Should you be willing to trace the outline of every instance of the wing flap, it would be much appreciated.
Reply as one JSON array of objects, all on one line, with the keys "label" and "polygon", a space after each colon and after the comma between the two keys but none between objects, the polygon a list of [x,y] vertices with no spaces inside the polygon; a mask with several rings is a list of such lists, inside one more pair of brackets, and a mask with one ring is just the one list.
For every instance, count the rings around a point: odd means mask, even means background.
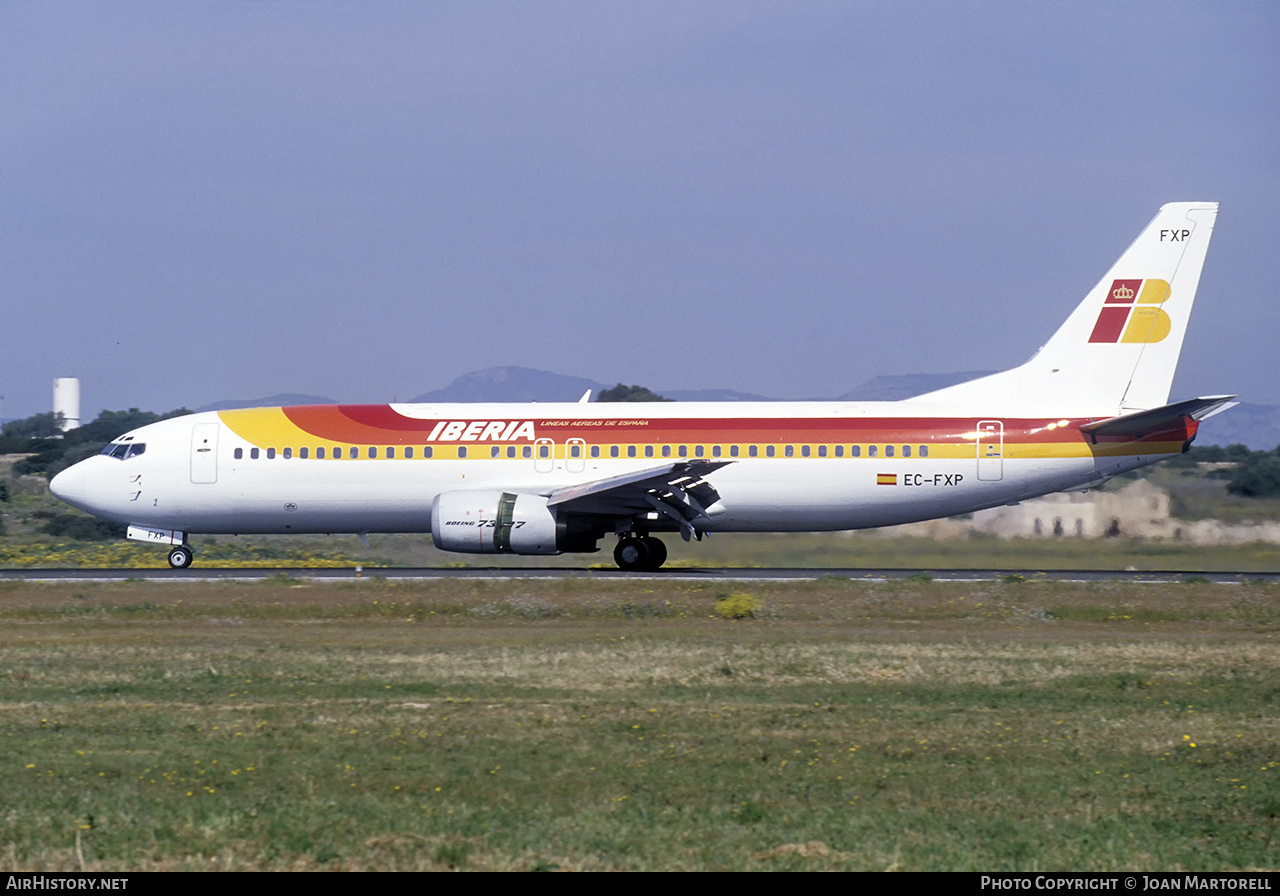
[{"label": "wing flap", "polygon": [[715,505],[721,497],[704,477],[732,461],[690,460],[676,462],[645,470],[558,489],[549,494],[547,505],[562,507],[565,511],[624,517],[655,511],[676,523],[685,539],[699,537],[716,513]]}]

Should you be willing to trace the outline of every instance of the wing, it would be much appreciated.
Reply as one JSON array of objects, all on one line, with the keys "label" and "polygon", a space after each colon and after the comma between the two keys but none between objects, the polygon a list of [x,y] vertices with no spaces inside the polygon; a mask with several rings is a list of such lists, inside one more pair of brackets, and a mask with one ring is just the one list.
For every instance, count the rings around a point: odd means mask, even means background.
[{"label": "wing", "polygon": [[555,490],[548,497],[547,505],[560,507],[569,512],[625,517],[633,517],[655,511],[673,521],[678,527],[684,539],[699,538],[719,511],[715,506],[721,497],[704,477],[732,461],[689,460]]}]

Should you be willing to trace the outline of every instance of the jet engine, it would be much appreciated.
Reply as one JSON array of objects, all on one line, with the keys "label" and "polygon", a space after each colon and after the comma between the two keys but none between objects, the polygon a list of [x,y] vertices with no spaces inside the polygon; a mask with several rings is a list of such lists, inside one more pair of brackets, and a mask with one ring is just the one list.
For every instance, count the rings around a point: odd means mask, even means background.
[{"label": "jet engine", "polygon": [[543,496],[482,490],[445,492],[435,498],[432,505],[431,528],[434,544],[441,550],[471,553],[557,554],[563,552],[591,552],[597,550],[598,531],[592,526],[547,506],[547,499]]}]

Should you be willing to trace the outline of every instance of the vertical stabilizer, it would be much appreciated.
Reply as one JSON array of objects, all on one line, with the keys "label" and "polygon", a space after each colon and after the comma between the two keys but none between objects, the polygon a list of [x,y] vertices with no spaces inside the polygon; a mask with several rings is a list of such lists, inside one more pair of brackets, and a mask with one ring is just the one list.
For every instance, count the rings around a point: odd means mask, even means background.
[{"label": "vertical stabilizer", "polygon": [[1166,405],[1217,212],[1217,202],[1182,202],[1166,204],[1039,352],[1020,367],[919,396],[910,401],[941,401],[1003,406],[1033,412],[1043,408],[1046,413],[1122,414]]}]

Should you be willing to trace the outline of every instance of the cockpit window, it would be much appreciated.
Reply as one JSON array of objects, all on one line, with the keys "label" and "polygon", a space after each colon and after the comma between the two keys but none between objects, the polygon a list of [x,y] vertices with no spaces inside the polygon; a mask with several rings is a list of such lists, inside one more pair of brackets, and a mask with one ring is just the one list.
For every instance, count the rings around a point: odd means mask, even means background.
[{"label": "cockpit window", "polygon": [[123,460],[143,454],[146,448],[145,443],[138,443],[126,442],[109,444],[103,448],[100,454],[114,457]]}]

